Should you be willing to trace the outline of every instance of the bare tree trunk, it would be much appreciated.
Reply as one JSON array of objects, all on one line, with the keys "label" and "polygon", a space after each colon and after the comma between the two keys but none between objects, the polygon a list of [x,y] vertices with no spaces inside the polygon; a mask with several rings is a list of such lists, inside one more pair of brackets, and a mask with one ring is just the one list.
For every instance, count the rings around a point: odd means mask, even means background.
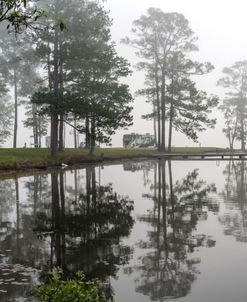
[{"label": "bare tree trunk", "polygon": [[[62,40],[60,36],[59,43],[59,56],[60,60],[59,61],[59,81],[60,79],[59,88],[59,96],[63,99],[64,90],[63,81],[64,81],[63,76],[63,69],[62,50]],[[60,153],[63,150],[64,146],[64,117],[63,113],[60,114],[59,131],[59,146],[58,148]]]},{"label": "bare tree trunk", "polygon": [[34,147],[37,148],[38,146],[38,128],[37,113],[37,106],[36,104],[32,104],[32,108],[33,122],[33,133],[34,143]]},{"label": "bare tree trunk", "polygon": [[60,115],[59,122],[59,152],[61,152],[63,150],[64,146],[64,120],[63,115]]},{"label": "bare tree trunk", "polygon": [[[56,156],[58,153],[58,123],[59,125],[58,119],[58,115],[56,106],[55,104],[55,108],[52,108],[51,119],[51,152],[52,156]],[[58,28],[55,29],[54,49],[54,93],[56,101],[58,101],[59,93],[59,75],[58,68],[59,70],[58,59]]]},{"label": "bare tree trunk", "polygon": [[93,115],[91,118],[91,129],[90,150],[90,154],[91,156],[95,156],[96,154],[96,140],[95,125],[95,118]]},{"label": "bare tree trunk", "polygon": [[233,149],[233,145],[231,141],[229,143],[230,150],[232,153]]},{"label": "bare tree trunk", "polygon": [[245,151],[245,141],[244,126],[244,116],[243,107],[240,113],[241,117],[241,135],[240,133],[241,137],[241,150],[244,151]]},{"label": "bare tree trunk", "polygon": [[17,148],[17,138],[18,122],[18,98],[17,83],[17,79],[16,70],[14,67],[14,95],[15,103],[14,108],[15,112],[14,123],[14,133],[13,144],[13,148]]},{"label": "bare tree trunk", "polygon": [[52,113],[51,116],[51,152],[52,156],[56,156],[58,153],[58,120],[58,115],[56,113]]},{"label": "bare tree trunk", "polygon": [[169,138],[168,149],[168,153],[171,153],[172,135],[173,123],[173,104],[171,104],[170,120],[169,123]]},{"label": "bare tree trunk", "polygon": [[235,134],[231,134],[231,130],[229,130],[228,139],[230,151],[233,151],[234,135]]},{"label": "bare tree trunk", "polygon": [[171,153],[172,136],[173,124],[174,109],[173,96],[173,78],[172,80],[172,95],[170,107],[170,112],[169,129],[169,137],[168,148],[168,152]]},{"label": "bare tree trunk", "polygon": [[165,72],[164,67],[163,65],[162,71],[162,75],[161,92],[161,116],[162,114],[161,121],[162,122],[161,129],[161,150],[164,151],[165,151],[166,145],[165,138],[166,140],[166,132],[165,134],[166,129],[165,125],[166,119],[166,110],[165,105],[166,107],[165,98]]},{"label": "bare tree trunk", "polygon": [[154,137],[156,147],[158,145],[157,136],[157,120],[156,111],[155,100],[153,100],[153,111],[154,115],[153,119],[153,123]]},{"label": "bare tree trunk", "polygon": [[65,149],[66,143],[66,125],[67,124],[63,123],[63,145]]},{"label": "bare tree trunk", "polygon": [[161,124],[160,107],[160,99],[159,86],[158,69],[158,65],[156,60],[155,67],[155,77],[156,95],[156,101],[157,113],[158,127],[158,131],[157,136],[158,134],[157,145],[158,149],[160,149],[161,145]]},{"label": "bare tree trunk", "polygon": [[38,143],[40,149],[42,146],[42,140],[41,125],[41,118],[39,115],[38,122]]},{"label": "bare tree trunk", "polygon": [[77,129],[76,131],[77,127],[77,118],[75,114],[74,117],[74,148],[78,148],[77,137]]},{"label": "bare tree trunk", "polygon": [[88,114],[87,113],[86,120],[86,126],[85,124],[86,128],[86,133],[85,144],[86,148],[90,148],[91,143],[90,128],[90,122]]},{"label": "bare tree trunk", "polygon": [[52,80],[51,65],[51,54],[50,47],[50,43],[48,43],[48,48],[49,50],[47,58],[47,62],[48,78],[49,90],[52,91],[53,87]]},{"label": "bare tree trunk", "polygon": [[236,115],[236,117],[234,129],[232,135],[231,144],[230,148],[232,152],[234,149],[234,144],[237,134],[238,124],[238,120]]}]

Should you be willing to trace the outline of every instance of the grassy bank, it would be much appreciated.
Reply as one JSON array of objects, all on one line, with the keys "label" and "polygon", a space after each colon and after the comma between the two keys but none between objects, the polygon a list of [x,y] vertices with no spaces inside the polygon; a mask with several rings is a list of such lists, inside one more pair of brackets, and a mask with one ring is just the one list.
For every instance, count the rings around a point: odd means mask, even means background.
[{"label": "grassy bank", "polygon": [[[51,158],[49,149],[8,149],[2,148],[0,151],[0,171],[18,170],[39,169],[44,169],[61,165],[61,163],[70,165],[84,163],[89,163],[100,162],[110,160],[118,160],[132,158],[150,157],[158,153],[158,151],[154,149],[128,149],[118,148],[98,149],[95,157],[90,157],[88,154],[88,150],[82,149],[65,149],[57,158]],[[212,148],[184,148],[173,148],[172,153],[193,153],[216,152],[221,152],[226,149]]]}]

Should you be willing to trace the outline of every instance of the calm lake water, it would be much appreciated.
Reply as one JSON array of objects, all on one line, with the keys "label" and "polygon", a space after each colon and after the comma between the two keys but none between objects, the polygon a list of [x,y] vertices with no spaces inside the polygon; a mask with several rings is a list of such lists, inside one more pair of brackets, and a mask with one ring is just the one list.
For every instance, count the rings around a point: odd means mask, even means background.
[{"label": "calm lake water", "polygon": [[32,298],[26,298],[32,286],[44,281],[52,266],[61,266],[68,276],[79,270],[83,270],[89,278],[98,277],[109,299],[112,295],[116,302],[178,301],[183,302],[246,302],[247,295],[247,162],[241,161],[228,162],[224,161],[142,161],[114,165],[96,166],[63,172],[55,171],[51,174],[43,174],[0,181],[0,301],[33,301]]}]

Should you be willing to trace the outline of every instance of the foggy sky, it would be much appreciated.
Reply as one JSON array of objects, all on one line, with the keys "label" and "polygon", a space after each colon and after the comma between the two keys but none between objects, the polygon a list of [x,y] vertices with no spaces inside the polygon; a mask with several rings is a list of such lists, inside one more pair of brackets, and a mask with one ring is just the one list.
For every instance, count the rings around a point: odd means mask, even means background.
[{"label": "foggy sky", "polygon": [[[216,85],[219,78],[222,77],[222,69],[227,66],[231,66],[236,61],[247,59],[247,2],[242,0],[206,0],[208,1],[191,0],[108,0],[105,6],[111,11],[111,15],[114,20],[112,31],[113,39],[117,43],[119,54],[127,58],[132,64],[138,62],[138,58],[134,54],[134,50],[127,46],[119,44],[121,38],[131,34],[131,29],[132,21],[139,18],[141,14],[145,14],[149,7],[159,8],[166,12],[175,12],[182,13],[189,21],[189,25],[198,38],[199,51],[194,53],[192,57],[202,62],[208,61],[212,63],[215,67],[214,71],[204,76],[199,76],[194,79],[200,88],[204,90],[209,94],[215,94],[223,98],[224,94],[224,90]],[[199,140],[202,146],[209,146],[224,147],[228,146],[227,140],[222,132],[224,121],[220,112],[214,110],[214,114],[218,119],[215,130],[204,131]],[[140,119],[141,115],[149,111],[149,105],[145,104],[145,100],[139,98],[135,100],[135,123],[133,128],[133,132],[152,132],[152,123]],[[139,88],[143,87],[143,75],[135,70],[129,82],[132,92]],[[198,145],[186,139],[184,135],[180,134],[174,134],[174,139],[173,144],[177,146],[196,146]],[[118,138],[114,138],[114,143],[118,145]]]},{"label": "foggy sky", "polygon": [[[138,19],[142,13],[144,15],[149,7],[159,8],[166,12],[175,12],[182,13],[189,21],[189,25],[198,38],[199,51],[193,54],[193,58],[201,62],[210,61],[215,67],[214,71],[205,76],[199,76],[195,78],[199,88],[203,89],[209,94],[215,94],[223,98],[224,94],[224,90],[216,85],[217,81],[222,75],[222,69],[227,66],[231,66],[236,61],[247,59],[247,2],[243,0],[209,0],[205,1],[193,0],[106,0],[105,7],[110,11],[110,15],[113,20],[112,33],[112,38],[116,42],[118,53],[130,61],[134,73],[127,81],[131,88],[133,94],[138,89],[143,87],[144,75],[134,69],[134,64],[139,61],[131,47],[120,44],[120,39],[131,35],[131,27],[133,20]],[[153,133],[153,129],[152,122],[148,122],[141,119],[141,115],[150,112],[150,105],[146,104],[144,99],[140,98],[135,98],[134,107],[134,126],[127,131],[119,131],[113,138],[113,146],[122,146],[122,137],[123,133],[135,132],[140,133]],[[206,146],[227,147],[227,141],[222,132],[224,121],[220,113],[215,110],[213,116],[219,117],[215,129],[206,131],[201,135],[199,140],[202,146]],[[22,121],[24,118],[24,110],[20,110],[18,140],[18,147],[22,147],[25,141],[29,147],[30,137],[30,132],[23,128]],[[174,136],[173,145],[180,146],[198,146],[198,145],[186,139],[184,135],[175,133]],[[4,145],[7,146],[12,146],[12,138]],[[71,146],[72,138],[71,137],[65,146]],[[72,129],[67,129],[68,134]]]}]

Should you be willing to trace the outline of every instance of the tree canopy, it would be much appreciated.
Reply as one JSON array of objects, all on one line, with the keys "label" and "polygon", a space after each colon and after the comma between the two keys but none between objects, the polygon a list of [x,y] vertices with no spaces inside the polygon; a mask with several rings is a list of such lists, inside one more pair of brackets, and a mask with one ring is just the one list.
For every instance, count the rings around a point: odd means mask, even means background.
[{"label": "tree canopy", "polygon": [[195,85],[190,76],[203,75],[211,71],[214,67],[208,62],[204,63],[200,63],[191,59],[189,53],[199,50],[196,44],[197,38],[190,28],[188,20],[181,14],[177,13],[165,13],[159,9],[150,8],[146,15],[142,15],[139,19],[134,21],[132,30],[135,38],[125,38],[123,42],[136,48],[136,53],[142,60],[138,65],[139,69],[146,70],[146,88],[141,91],[142,96],[146,94],[153,104],[153,112],[146,117],[153,117],[157,141],[157,145],[159,149],[165,150],[166,146],[166,122],[169,121],[168,138],[168,150],[171,151],[172,133],[173,128],[184,133],[187,137],[197,141],[198,133],[208,127],[214,127],[215,120],[208,118],[212,108],[218,104],[216,96],[208,97],[206,93],[198,90]]},{"label": "tree canopy", "polygon": [[35,22],[36,22],[39,17],[45,16],[45,11],[39,8],[34,4],[38,1],[26,0],[0,0],[0,22],[5,22],[7,29],[12,29],[16,32],[20,32],[23,28],[32,27]]},{"label": "tree canopy", "polygon": [[242,151],[244,151],[246,145],[247,123],[247,61],[239,61],[234,63],[231,67],[227,67],[223,69],[224,76],[218,81],[218,85],[222,86],[226,91],[226,97],[222,104],[220,108],[223,111],[225,119],[225,127],[223,131],[228,139],[230,149],[233,149],[233,145],[235,140],[240,141]]}]

